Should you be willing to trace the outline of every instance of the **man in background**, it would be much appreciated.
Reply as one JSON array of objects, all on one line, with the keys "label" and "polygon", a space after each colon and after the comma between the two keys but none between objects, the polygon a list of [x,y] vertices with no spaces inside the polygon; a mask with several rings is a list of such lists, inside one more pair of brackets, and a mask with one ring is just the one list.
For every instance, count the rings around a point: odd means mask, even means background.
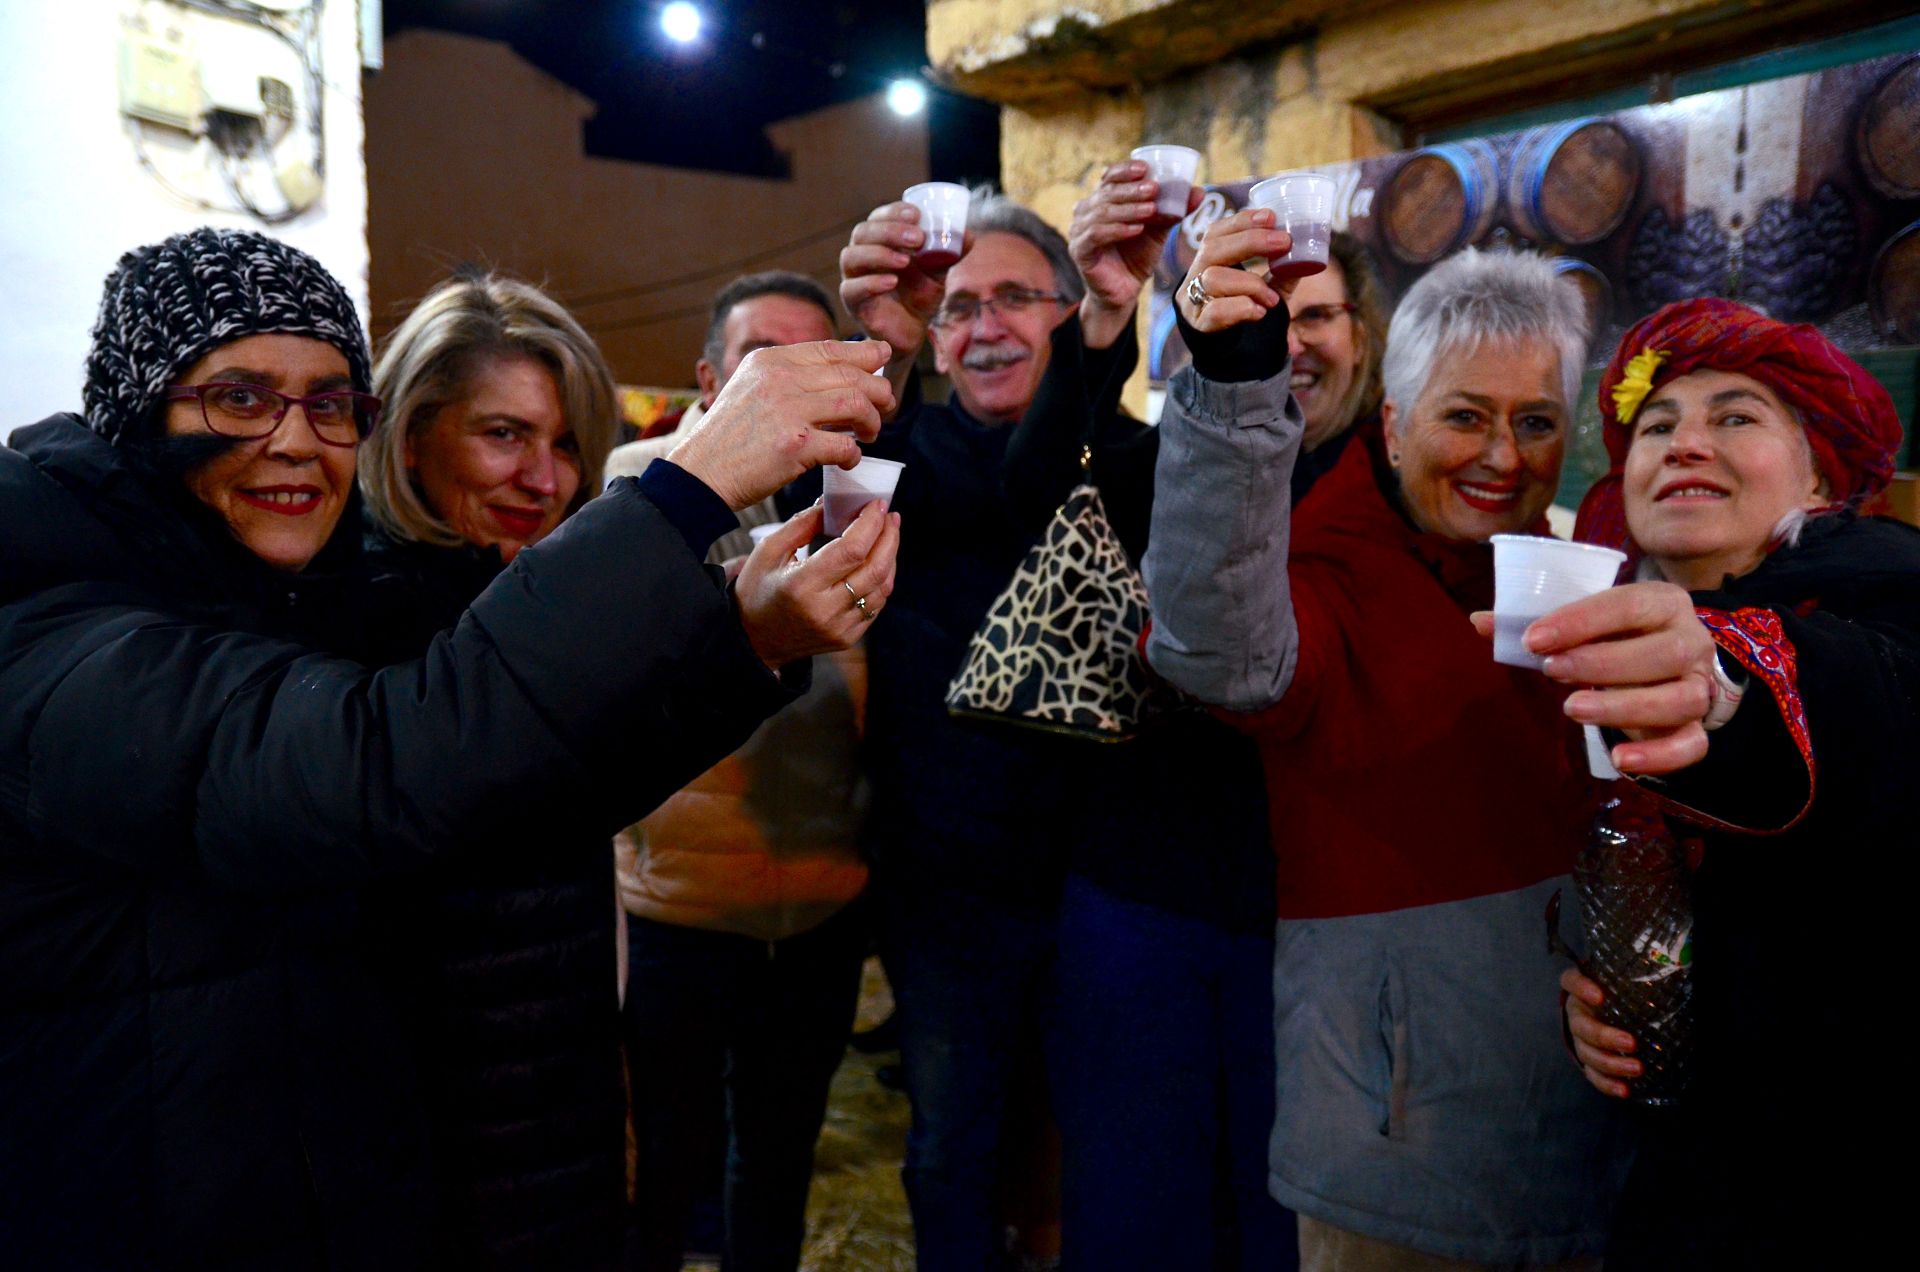
[{"label": "man in background", "polygon": [[[622,476],[639,476],[655,458],[661,458],[699,426],[704,415],[746,356],[756,349],[836,339],[836,319],[828,293],[810,278],[792,271],[771,271],[738,277],[715,295],[701,355],[694,368],[701,395],[681,416],[677,428],[614,449],[604,468],[607,482]],[[749,529],[783,520],[769,500],[739,513],[741,528],[721,538],[714,550],[715,561],[746,555],[750,547]]]},{"label": "man in background", "polygon": [[[679,1272],[693,1215],[723,1177],[722,1265],[749,1271],[798,1267],[815,1142],[824,1117],[828,1088],[850,1033],[869,930],[858,900],[868,877],[857,847],[868,794],[858,755],[866,695],[865,660],[859,648],[815,661],[810,691],[766,722],[743,747],[615,839],[628,942],[624,1021],[638,1157],[637,1194],[629,1245],[629,1272]],[[748,354],[759,348],[836,338],[831,302],[821,287],[797,273],[773,272],[739,278],[717,293],[697,374],[702,393],[676,432],[619,447],[607,463],[608,476],[636,474],[685,438]],[[751,550],[747,528],[781,521],[770,499],[739,514],[743,528],[718,541],[708,560],[719,565]]]}]

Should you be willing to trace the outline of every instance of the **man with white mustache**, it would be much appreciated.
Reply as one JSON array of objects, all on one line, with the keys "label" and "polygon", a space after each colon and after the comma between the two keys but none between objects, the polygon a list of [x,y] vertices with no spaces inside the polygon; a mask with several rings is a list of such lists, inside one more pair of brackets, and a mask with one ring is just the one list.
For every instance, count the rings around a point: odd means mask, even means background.
[{"label": "man with white mustache", "polygon": [[[1055,928],[1066,830],[1060,812],[1074,794],[1079,757],[1065,744],[1020,730],[955,720],[944,709],[945,688],[962,664],[968,641],[1074,483],[1078,465],[1069,464],[1064,485],[1019,463],[1022,425],[1049,362],[1051,335],[1078,302],[1083,288],[1064,239],[1034,213],[1000,196],[975,192],[964,255],[942,274],[917,268],[912,255],[925,241],[916,209],[903,202],[880,207],[855,229],[841,256],[841,300],[867,334],[893,347],[887,376],[903,395],[899,411],[869,452],[905,462],[893,503],[911,545],[886,612],[869,633],[868,740],[875,799],[868,826],[883,954],[896,999],[905,1081],[914,1112],[904,1170],[921,1271],[998,1267],[1005,1252],[996,1186],[1012,1153],[1001,1132],[1015,1073],[1053,1052]],[[930,335],[936,367],[953,383],[948,403],[926,402],[913,367]]]}]

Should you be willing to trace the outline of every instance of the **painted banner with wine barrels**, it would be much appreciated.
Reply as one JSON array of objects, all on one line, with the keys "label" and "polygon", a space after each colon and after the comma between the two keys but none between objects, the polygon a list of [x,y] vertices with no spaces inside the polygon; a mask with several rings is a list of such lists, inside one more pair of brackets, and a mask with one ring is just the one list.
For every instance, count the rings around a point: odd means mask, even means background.
[{"label": "painted banner with wine barrels", "polygon": [[[1396,299],[1430,266],[1468,245],[1527,247],[1549,253],[1580,284],[1594,322],[1593,362],[1603,363],[1628,325],[1667,302],[1709,294],[1739,299],[1784,320],[1813,322],[1887,381],[1913,434],[1916,346],[1920,344],[1920,54],[1904,54],[1628,110],[1316,169],[1337,180],[1335,222],[1371,249],[1390,297]],[[1186,362],[1170,300],[1208,224],[1241,206],[1260,175],[1208,187],[1204,202],[1172,235],[1156,273],[1149,325],[1149,376],[1162,383]],[[1587,462],[1569,463],[1579,471],[1595,463],[1597,439],[1586,438]]]}]

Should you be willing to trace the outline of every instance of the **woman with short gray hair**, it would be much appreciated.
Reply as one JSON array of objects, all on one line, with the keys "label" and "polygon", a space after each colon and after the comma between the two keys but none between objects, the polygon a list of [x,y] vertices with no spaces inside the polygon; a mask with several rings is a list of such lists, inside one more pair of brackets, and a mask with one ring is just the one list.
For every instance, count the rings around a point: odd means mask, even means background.
[{"label": "woman with short gray hair", "polygon": [[1214,224],[1176,296],[1193,365],[1174,378],[1165,415],[1145,572],[1154,618],[1146,649],[1154,668],[1256,738],[1265,770],[1278,881],[1275,967],[1277,1114],[1270,1146],[1270,1192],[1298,1214],[1303,1268],[1478,1266],[1597,1266],[1627,1156],[1624,1123],[1568,1074],[1547,992],[1559,973],[1539,934],[1545,900],[1564,883],[1582,835],[1588,783],[1550,680],[1495,664],[1467,616],[1491,605],[1491,534],[1547,532],[1544,514],[1557,486],[1586,337],[1577,294],[1535,255],[1468,250],[1432,269],[1402,299],[1387,336],[1383,428],[1350,447],[1291,519],[1288,481],[1305,425],[1288,387],[1286,283],[1233,266],[1291,247],[1269,211],[1251,208]]}]

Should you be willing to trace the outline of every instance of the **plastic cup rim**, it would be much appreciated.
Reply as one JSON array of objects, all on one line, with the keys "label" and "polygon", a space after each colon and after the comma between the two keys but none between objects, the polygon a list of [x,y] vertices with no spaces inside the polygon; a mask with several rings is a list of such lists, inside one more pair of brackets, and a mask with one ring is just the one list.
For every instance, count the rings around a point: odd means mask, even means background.
[{"label": "plastic cup rim", "polygon": [[875,456],[863,455],[854,470],[848,470],[835,465],[830,466],[838,471],[849,476],[863,468],[871,467],[877,469],[897,472],[904,469],[905,465],[903,461],[897,461]]},{"label": "plastic cup rim", "polygon": [[1271,204],[1261,203],[1258,198],[1259,192],[1263,190],[1277,190],[1286,183],[1306,180],[1314,182],[1327,188],[1327,197],[1331,199],[1335,186],[1334,178],[1325,174],[1313,172],[1295,172],[1266,178],[1250,187],[1248,194],[1248,203],[1271,207]]},{"label": "plastic cup rim", "polygon": [[1624,564],[1627,558],[1625,553],[1616,549],[1550,536],[1507,533],[1491,535],[1487,541],[1495,546],[1504,542],[1530,547],[1546,545],[1549,551],[1558,551],[1564,548],[1578,549],[1585,553],[1601,554],[1612,559],[1617,564]]},{"label": "plastic cup rim", "polygon": [[1185,157],[1188,161],[1186,165],[1189,179],[1197,172],[1201,156],[1199,152],[1193,148],[1171,143],[1157,143],[1134,148],[1128,157],[1154,166],[1157,155],[1174,155]]},{"label": "plastic cup rim", "polygon": [[902,200],[908,202],[915,202],[915,194],[939,198],[952,199],[958,197],[970,200],[971,192],[966,186],[950,182],[922,182],[908,187],[903,193]]}]

